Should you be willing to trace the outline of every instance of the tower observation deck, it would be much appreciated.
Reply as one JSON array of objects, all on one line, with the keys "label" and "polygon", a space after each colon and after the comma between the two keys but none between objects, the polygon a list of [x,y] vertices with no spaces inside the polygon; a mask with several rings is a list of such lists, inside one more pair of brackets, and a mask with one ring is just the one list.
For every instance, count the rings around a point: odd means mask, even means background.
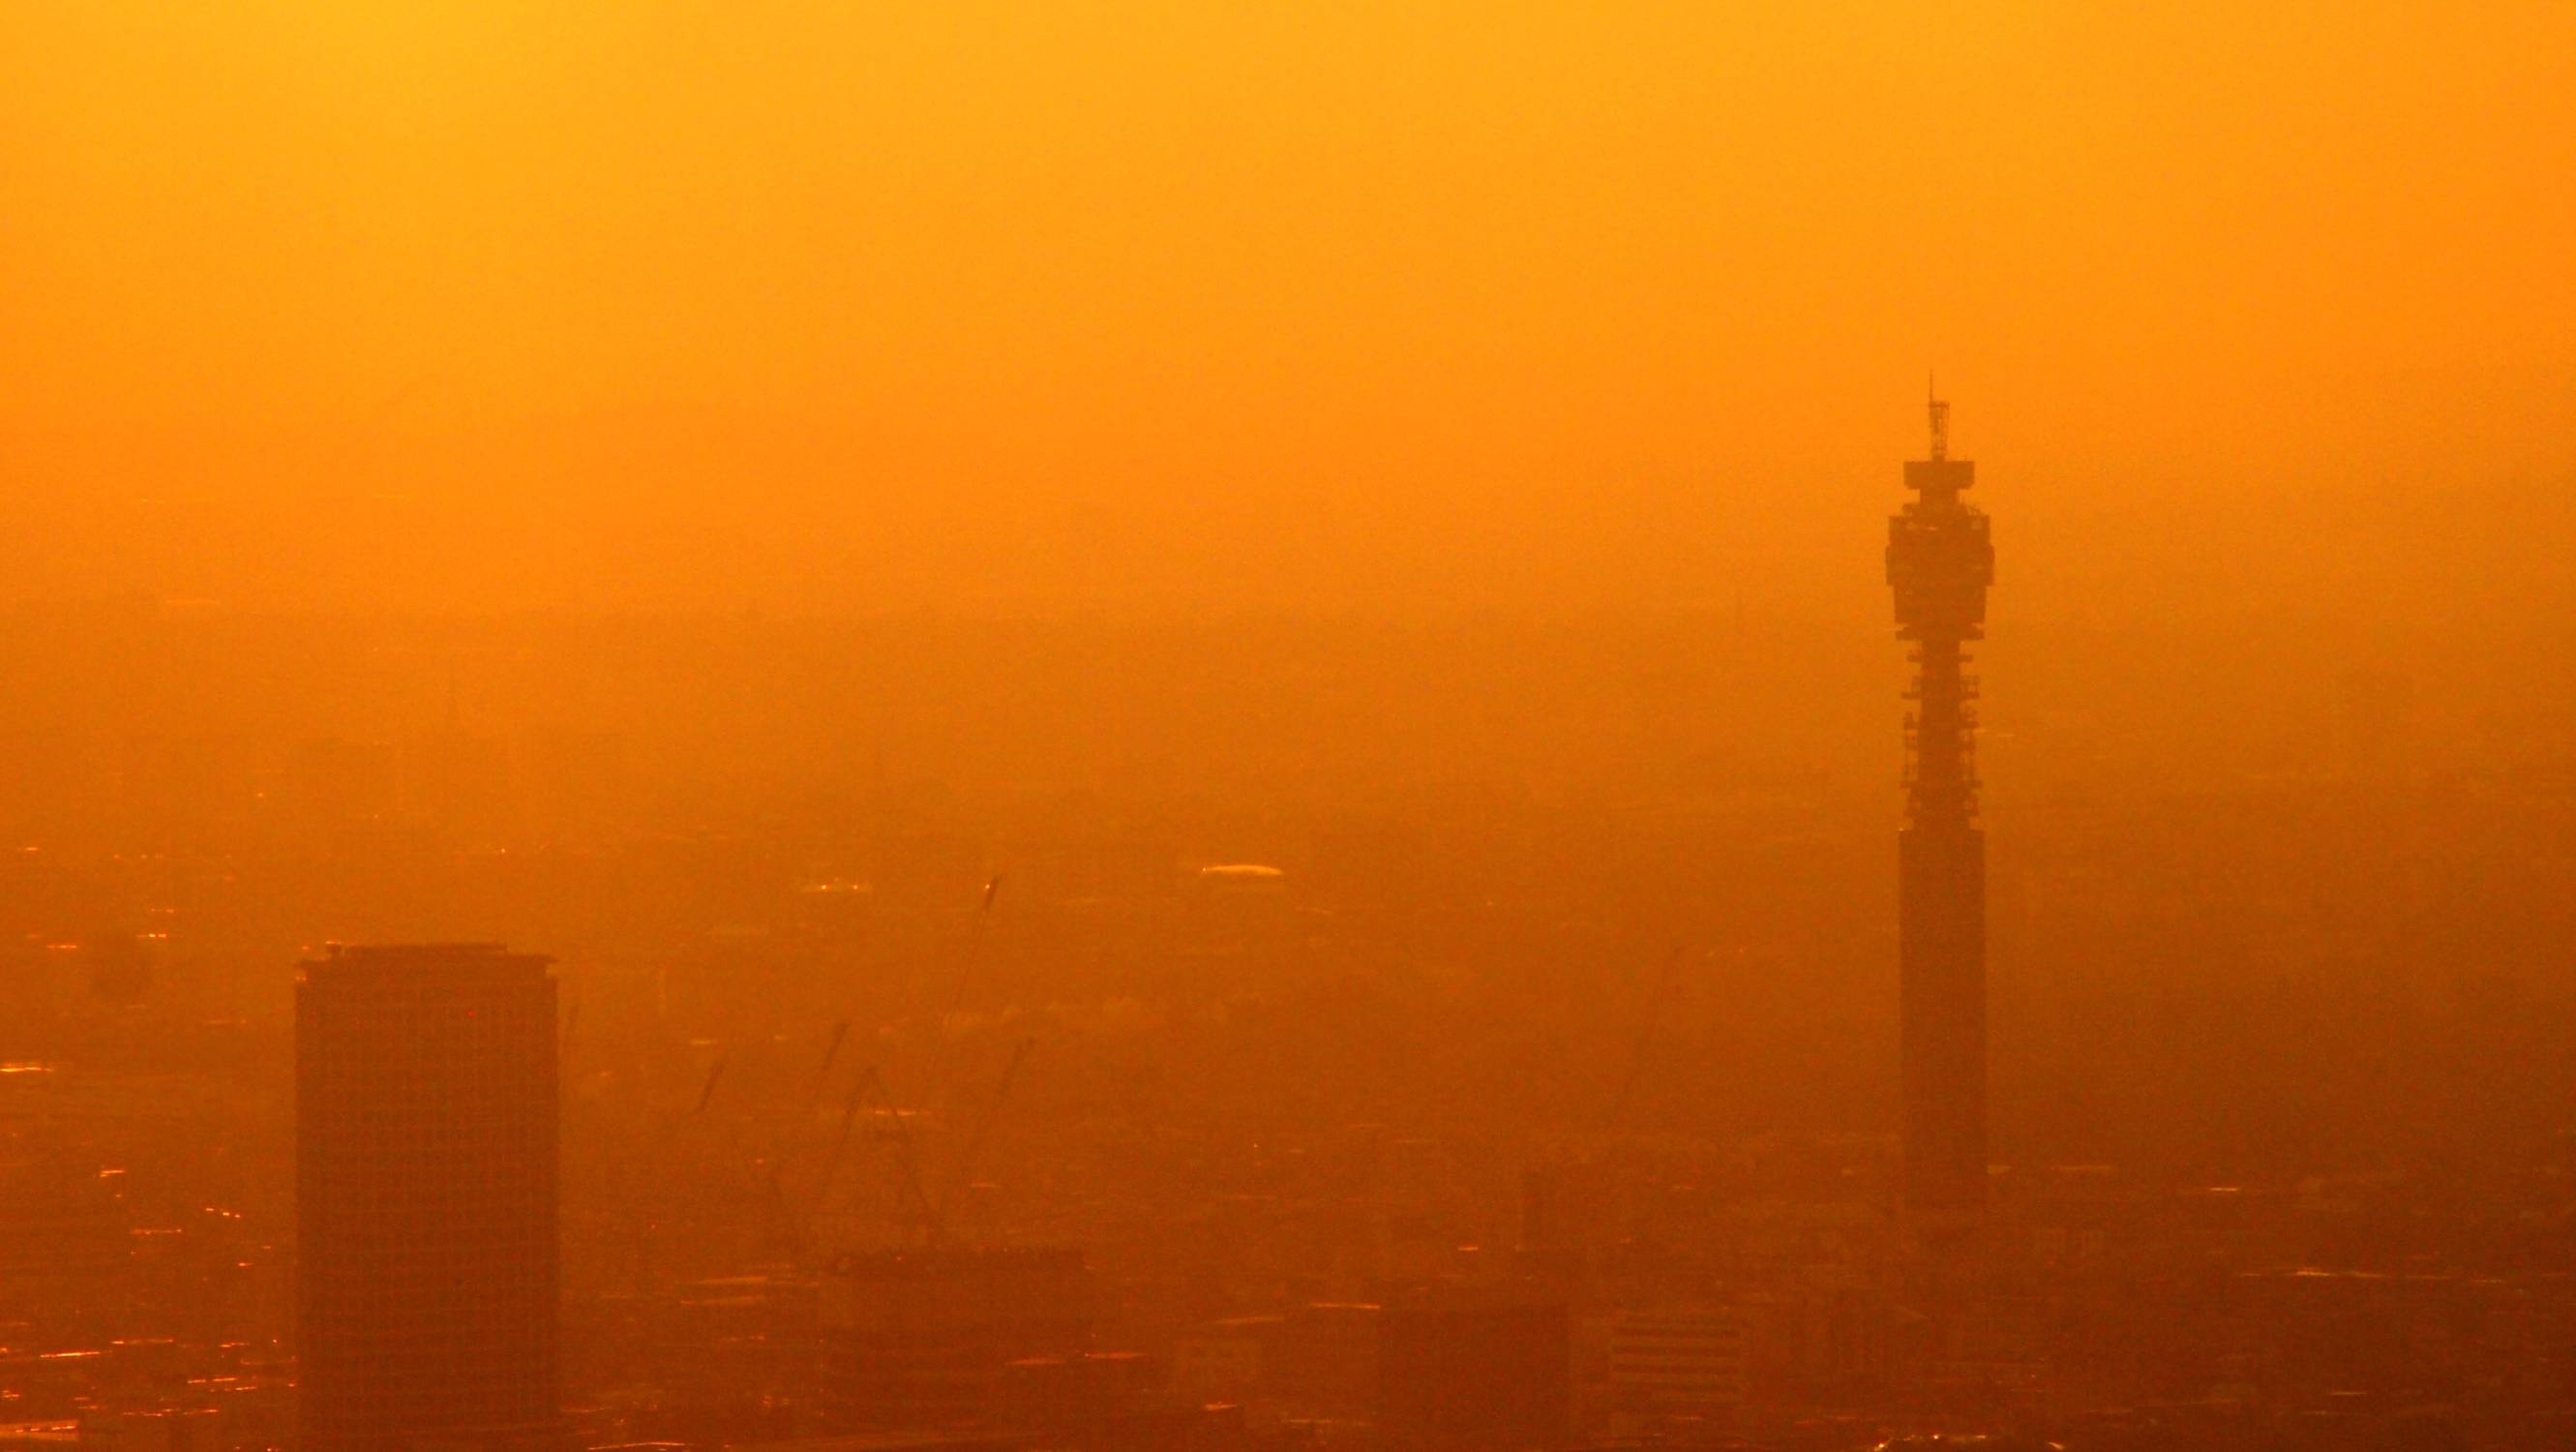
[{"label": "tower observation deck", "polygon": [[1904,482],[1914,496],[1890,521],[1886,565],[1900,639],[1908,643],[1915,669],[1905,730],[1907,814],[1899,839],[1900,1001],[1903,1205],[1909,1225],[1932,1239],[1971,1231],[1983,1210],[1986,1173],[1985,848],[1978,816],[1974,753],[1976,678],[1966,672],[1968,644],[1981,638],[1994,561],[1987,516],[1962,496],[1974,482],[1974,463],[1948,457],[1948,404],[1935,398],[1930,403],[1930,458],[1904,464]]}]

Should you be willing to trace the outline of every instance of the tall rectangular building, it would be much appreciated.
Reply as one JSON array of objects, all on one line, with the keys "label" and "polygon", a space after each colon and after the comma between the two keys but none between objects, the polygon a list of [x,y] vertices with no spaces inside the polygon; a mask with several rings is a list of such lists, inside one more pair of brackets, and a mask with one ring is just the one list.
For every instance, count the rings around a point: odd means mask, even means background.
[{"label": "tall rectangular building", "polygon": [[296,988],[299,1398],[302,1452],[387,1452],[400,1448],[532,1448],[551,1442],[558,1414],[558,1309],[556,984],[547,959],[484,943],[333,948],[303,965]]}]

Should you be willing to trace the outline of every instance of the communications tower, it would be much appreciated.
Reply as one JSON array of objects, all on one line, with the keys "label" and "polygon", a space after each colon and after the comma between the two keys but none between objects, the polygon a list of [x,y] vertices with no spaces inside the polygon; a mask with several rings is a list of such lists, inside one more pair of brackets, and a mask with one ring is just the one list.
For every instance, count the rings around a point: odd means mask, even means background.
[{"label": "communications tower", "polygon": [[1948,404],[1930,399],[1930,458],[1904,464],[1904,482],[1914,496],[1890,521],[1887,563],[1899,638],[1908,643],[1915,670],[1906,725],[1907,816],[1899,838],[1900,991],[1903,1207],[1908,1225],[1928,1242],[1959,1238],[1973,1230],[1983,1210],[1987,1169],[1986,1116],[1985,852],[1978,814],[1973,752],[1977,680],[1965,671],[1969,643],[1981,639],[1994,557],[1986,515],[1962,496],[1974,481],[1974,464],[1948,457]]}]

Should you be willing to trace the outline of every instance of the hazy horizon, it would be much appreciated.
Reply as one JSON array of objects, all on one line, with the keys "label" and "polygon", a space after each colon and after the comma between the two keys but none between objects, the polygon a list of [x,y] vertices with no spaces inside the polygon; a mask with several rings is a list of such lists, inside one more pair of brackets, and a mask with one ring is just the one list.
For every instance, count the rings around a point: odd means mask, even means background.
[{"label": "hazy horizon", "polygon": [[2576,171],[2576,19],[2554,4],[2482,5],[2429,24],[2397,6],[2168,7],[2124,19],[2011,3],[1742,7],[995,6],[533,8],[461,1],[381,13],[282,0],[199,15],[22,7],[0,22],[1,257],[0,448],[20,519],[0,550],[10,595],[131,591],[260,607],[1405,611],[1763,601],[1828,613],[1860,602],[1893,461],[1920,453],[1926,372],[1958,403],[1958,438],[2014,545],[2006,606],[2027,619],[2210,595],[2262,607],[2377,594],[2467,625],[2567,599],[2543,543],[2576,542],[2576,214],[2539,203]]}]

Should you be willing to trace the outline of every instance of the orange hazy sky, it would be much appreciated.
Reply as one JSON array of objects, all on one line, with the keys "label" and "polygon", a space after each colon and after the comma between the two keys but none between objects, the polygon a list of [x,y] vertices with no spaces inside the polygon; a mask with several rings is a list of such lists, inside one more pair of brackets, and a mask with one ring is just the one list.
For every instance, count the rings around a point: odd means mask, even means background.
[{"label": "orange hazy sky", "polygon": [[0,8],[0,453],[16,517],[0,535],[0,596],[204,596],[244,605],[1282,608],[1762,601],[1882,612],[1875,548],[1937,366],[2027,609],[2063,608],[2082,589],[2398,590],[2449,577],[2503,609],[2556,577],[2576,457],[2576,4],[2204,3],[1125,3],[335,3],[244,0],[227,5],[16,3]]}]

